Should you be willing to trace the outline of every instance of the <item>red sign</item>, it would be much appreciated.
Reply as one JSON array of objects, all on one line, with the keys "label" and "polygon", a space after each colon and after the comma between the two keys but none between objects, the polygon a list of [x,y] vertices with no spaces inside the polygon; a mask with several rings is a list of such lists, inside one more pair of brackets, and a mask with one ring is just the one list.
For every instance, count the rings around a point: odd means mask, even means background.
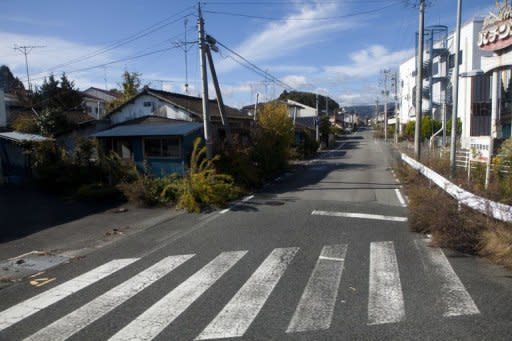
[{"label": "red sign", "polygon": [[501,50],[512,45],[512,9],[508,4],[508,0],[503,4],[497,3],[498,14],[496,15],[491,13],[485,20],[482,30],[479,34],[478,45],[481,49],[488,51],[496,51]]}]

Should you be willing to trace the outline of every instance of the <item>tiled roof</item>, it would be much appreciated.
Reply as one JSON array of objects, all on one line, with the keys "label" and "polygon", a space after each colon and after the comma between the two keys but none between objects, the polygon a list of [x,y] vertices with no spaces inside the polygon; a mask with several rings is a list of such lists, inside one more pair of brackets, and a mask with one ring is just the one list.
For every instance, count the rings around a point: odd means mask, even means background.
[{"label": "tiled roof", "polygon": [[[148,95],[156,97],[163,101],[182,108],[191,113],[197,117],[202,117],[202,99],[199,97],[185,95],[159,90],[148,88],[146,87],[142,92],[132,98],[111,111],[107,116],[108,116],[120,109],[125,105],[141,95]],[[234,108],[225,105],[226,115],[231,118],[252,119],[251,117]],[[220,114],[216,100],[209,100],[209,112],[212,117],[220,117]]]},{"label": "tiled roof", "polygon": [[141,136],[184,136],[202,128],[203,124],[196,122],[186,122],[182,123],[170,122],[172,123],[148,124],[142,124],[122,125],[93,134],[92,137],[118,137]]}]

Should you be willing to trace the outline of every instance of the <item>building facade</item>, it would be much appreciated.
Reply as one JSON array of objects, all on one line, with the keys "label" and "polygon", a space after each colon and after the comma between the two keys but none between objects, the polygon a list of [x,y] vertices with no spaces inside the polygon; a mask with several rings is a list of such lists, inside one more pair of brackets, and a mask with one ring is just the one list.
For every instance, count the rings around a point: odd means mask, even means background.
[{"label": "building facade", "polygon": [[[459,64],[458,117],[462,123],[461,144],[463,148],[470,148],[473,138],[489,134],[491,118],[490,77],[482,72],[481,65],[482,58],[491,55],[488,51],[480,49],[477,43],[480,32],[484,24],[483,19],[473,19],[463,24],[461,28]],[[437,120],[445,122],[451,118],[453,102],[453,82],[455,62],[455,50],[454,33],[449,34],[446,26],[435,25],[425,28],[425,47],[423,68],[424,78],[422,86],[422,107],[423,115],[428,115]],[[416,116],[416,57],[414,56],[400,65],[400,124],[405,124],[409,121],[414,121]]]}]

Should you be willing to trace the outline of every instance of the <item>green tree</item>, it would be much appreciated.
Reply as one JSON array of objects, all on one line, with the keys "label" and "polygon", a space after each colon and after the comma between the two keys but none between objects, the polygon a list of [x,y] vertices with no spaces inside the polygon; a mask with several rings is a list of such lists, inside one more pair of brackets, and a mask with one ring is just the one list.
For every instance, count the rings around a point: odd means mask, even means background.
[{"label": "green tree", "polygon": [[257,129],[254,138],[254,159],[260,167],[262,172],[265,176],[269,176],[286,167],[290,154],[290,150],[294,137],[294,130],[293,123],[288,114],[287,105],[274,102],[265,104],[258,116]]},{"label": "green tree", "polygon": [[[285,90],[281,94],[278,99],[283,101],[289,99],[303,104],[315,108],[316,106],[316,94],[308,92],[293,91],[289,92]],[[339,104],[335,101],[328,97],[328,104],[329,112],[333,112],[335,110],[339,109]],[[326,96],[319,95],[319,112],[325,112]]]},{"label": "green tree", "polygon": [[122,89],[122,96],[115,100],[110,102],[107,107],[109,111],[115,108],[125,102],[132,97],[139,93],[141,86],[141,78],[140,80],[141,73],[134,72],[130,72],[125,70],[122,76],[122,80],[123,80],[121,85]]},{"label": "green tree", "polygon": [[0,88],[3,88],[6,93],[12,93],[17,94],[26,91],[22,82],[19,78],[14,76],[9,68],[5,65],[0,65]]},{"label": "green tree", "polygon": [[328,116],[322,116],[320,119],[319,126],[320,140],[327,144],[328,143],[329,135],[331,131],[331,123]]}]

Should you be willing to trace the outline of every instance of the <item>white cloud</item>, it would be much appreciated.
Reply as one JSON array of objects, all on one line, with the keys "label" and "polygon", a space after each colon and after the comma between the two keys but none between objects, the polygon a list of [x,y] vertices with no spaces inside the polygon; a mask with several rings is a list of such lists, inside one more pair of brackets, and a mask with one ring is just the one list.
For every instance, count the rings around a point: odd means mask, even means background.
[{"label": "white cloud", "polygon": [[281,81],[290,86],[293,88],[300,88],[309,85],[309,84],[305,76],[293,75],[289,75],[282,78]]},{"label": "white cloud", "polygon": [[[28,57],[31,79],[36,84],[41,83],[42,79],[48,73],[42,73],[59,64],[63,64],[71,60],[94,52],[102,47],[78,43],[50,36],[30,35],[20,34],[8,32],[0,32],[0,59],[0,63],[6,65],[12,70],[14,74],[25,80],[25,60],[22,53],[14,53],[13,49],[14,45],[21,46],[41,45],[46,47],[35,49],[31,52]],[[75,70],[93,65],[97,65],[109,62],[115,58],[113,51],[112,51],[92,57],[82,62],[67,66],[63,69],[56,69],[52,71],[57,75],[64,71],[68,71]],[[88,84],[96,82],[104,78],[104,69],[92,70],[82,73],[74,73],[69,77],[74,80],[77,85],[88,87]],[[110,66],[110,71],[115,68]],[[121,69],[115,70],[118,70],[121,75]]]},{"label": "white cloud", "polygon": [[[254,62],[270,60],[287,55],[304,47],[317,43],[323,34],[345,28],[353,27],[354,23],[350,20],[336,21],[315,21],[315,19],[332,16],[337,10],[337,4],[332,2],[330,3],[319,3],[304,5],[298,8],[298,13],[290,15],[282,21],[272,22],[266,25],[263,30],[252,35],[234,49],[242,55]],[[232,61],[227,59],[220,63],[218,70],[224,72],[231,71],[238,65]]]},{"label": "white cloud", "polygon": [[324,67],[325,72],[336,75],[340,78],[346,77],[355,78],[365,78],[377,75],[382,69],[397,66],[413,54],[414,50],[410,49],[397,51],[390,51],[382,45],[373,45],[368,48],[357,51],[351,54],[350,57],[352,63],[343,65],[331,66]]},{"label": "white cloud", "polygon": [[270,73],[294,73],[311,74],[319,71],[319,68],[315,66],[299,65],[270,65],[272,66],[269,66],[261,67],[266,70],[268,69]]}]

